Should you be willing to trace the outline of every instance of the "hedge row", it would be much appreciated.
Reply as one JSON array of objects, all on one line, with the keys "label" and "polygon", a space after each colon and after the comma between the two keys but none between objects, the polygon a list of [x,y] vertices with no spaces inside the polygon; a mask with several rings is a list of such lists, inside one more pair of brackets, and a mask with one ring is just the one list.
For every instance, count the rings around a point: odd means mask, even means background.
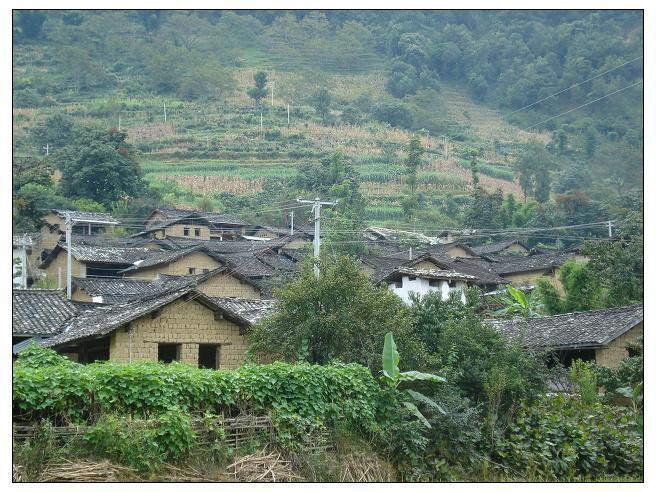
[{"label": "hedge row", "polygon": [[190,413],[203,412],[232,414],[245,412],[262,413],[273,411],[283,414],[295,414],[305,418],[317,418],[326,423],[344,420],[363,429],[375,429],[380,390],[369,370],[357,364],[333,364],[324,366],[301,364],[274,363],[267,365],[245,365],[235,370],[208,370],[177,363],[167,364],[148,362],[125,364],[106,362],[83,365],[71,362],[49,350],[30,347],[14,364],[13,395],[14,420],[32,422],[45,417],[51,421],[87,423],[92,422],[102,413],[119,413],[145,417],[178,408]]}]

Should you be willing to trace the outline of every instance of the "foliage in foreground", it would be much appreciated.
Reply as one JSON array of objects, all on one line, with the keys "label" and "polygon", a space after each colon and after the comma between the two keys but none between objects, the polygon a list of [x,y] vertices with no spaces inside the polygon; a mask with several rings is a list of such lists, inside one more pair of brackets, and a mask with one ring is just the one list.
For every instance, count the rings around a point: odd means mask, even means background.
[{"label": "foliage in foreground", "polygon": [[207,370],[176,363],[166,365],[149,362],[122,364],[107,362],[83,365],[72,362],[38,366],[29,360],[37,354],[50,351],[35,349],[29,354],[20,356],[14,367],[13,392],[14,419],[34,422],[44,417],[56,422],[93,422],[100,414],[115,413],[143,417],[162,414],[172,409],[178,408],[188,413],[267,413],[294,414],[305,418],[318,419],[327,423],[342,419],[357,428],[371,430],[375,428],[379,388],[368,369],[355,364],[332,364],[324,366],[313,366],[306,364],[292,365],[280,362],[268,365],[246,365],[234,370]]},{"label": "foliage in foreground", "polygon": [[573,398],[558,396],[544,398],[531,406],[523,405],[510,429],[496,444],[494,455],[503,465],[509,473],[521,476],[530,476],[544,480],[570,480],[576,478],[592,478],[602,475],[638,475],[642,473],[643,444],[632,417],[627,409],[599,404],[587,405]]}]

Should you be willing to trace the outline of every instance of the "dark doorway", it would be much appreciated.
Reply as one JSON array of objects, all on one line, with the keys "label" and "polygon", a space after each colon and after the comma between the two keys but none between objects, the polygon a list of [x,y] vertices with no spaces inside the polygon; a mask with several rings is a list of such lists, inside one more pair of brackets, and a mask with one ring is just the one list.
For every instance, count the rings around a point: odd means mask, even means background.
[{"label": "dark doorway", "polygon": [[219,345],[213,344],[199,344],[198,366],[199,368],[212,369],[218,369],[218,363]]},{"label": "dark doorway", "polygon": [[178,361],[180,358],[180,344],[158,344],[158,361],[166,363],[170,363],[174,361]]}]

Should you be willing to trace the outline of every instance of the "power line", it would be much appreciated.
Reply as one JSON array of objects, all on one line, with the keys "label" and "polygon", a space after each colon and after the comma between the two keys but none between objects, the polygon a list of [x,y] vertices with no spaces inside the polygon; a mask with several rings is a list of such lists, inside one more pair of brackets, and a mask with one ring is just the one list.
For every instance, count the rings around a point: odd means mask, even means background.
[{"label": "power line", "polygon": [[638,85],[644,82],[641,80],[605,95],[594,100],[581,105],[559,114],[546,119],[540,122],[525,128],[522,130],[526,131],[542,124],[569,113],[594,103],[618,93],[625,90],[637,85]]},{"label": "power line", "polygon": [[525,109],[529,108],[546,100],[561,94],[569,90],[584,84],[588,82],[596,79],[606,74],[623,67],[635,61],[643,58],[642,54],[641,56],[635,58],[622,64],[605,71],[593,77],[587,79],[581,82],[575,84],[567,88],[541,99],[509,113],[507,116],[509,116]]}]

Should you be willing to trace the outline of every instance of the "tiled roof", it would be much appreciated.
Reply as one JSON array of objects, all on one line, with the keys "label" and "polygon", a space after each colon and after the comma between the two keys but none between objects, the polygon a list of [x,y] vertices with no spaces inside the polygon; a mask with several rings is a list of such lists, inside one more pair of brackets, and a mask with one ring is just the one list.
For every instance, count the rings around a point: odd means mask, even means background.
[{"label": "tiled roof", "polygon": [[29,234],[17,234],[12,236],[12,247],[31,247],[33,244],[33,237]]},{"label": "tiled roof", "polygon": [[201,244],[184,249],[166,250],[147,250],[148,254],[141,258],[133,262],[133,265],[121,271],[122,272],[129,272],[160,265],[171,263],[183,257],[198,251],[203,252],[211,256],[215,256],[205,250]]},{"label": "tiled roof", "polygon": [[111,303],[158,292],[162,290],[162,284],[157,282],[124,278],[73,278],[74,287],[84,290],[90,297],[103,296],[103,303]]},{"label": "tiled roof", "polygon": [[527,347],[548,348],[568,348],[599,347],[604,346],[644,320],[643,305],[639,304],[631,306],[619,308],[570,313],[552,316],[531,318],[518,318],[510,320],[489,320],[485,322],[493,327],[509,340],[520,341]]},{"label": "tiled roof", "polygon": [[119,224],[120,222],[113,218],[111,214],[107,213],[90,212],[66,210],[59,210],[53,209],[52,211],[62,218],[66,218],[66,214],[68,213],[73,221],[90,223],[107,224]]},{"label": "tiled roof", "polygon": [[516,239],[511,239],[509,240],[471,247],[472,250],[479,254],[493,254],[498,253],[503,250],[514,244],[520,245],[524,247],[528,250],[529,248],[518,240]]},{"label": "tiled roof", "polygon": [[211,223],[216,224],[239,225],[239,226],[248,225],[248,223],[233,215],[229,214],[222,214],[210,212],[206,212],[197,210],[188,210],[169,208],[157,208],[150,213],[159,212],[169,219],[176,220],[195,217],[200,218],[204,218]]},{"label": "tiled roof", "polygon": [[516,256],[486,255],[489,259],[493,260],[491,264],[491,270],[500,275],[531,271],[540,270],[546,270],[558,267],[567,261],[576,257],[576,252],[557,252],[559,253],[533,254],[526,256]]},{"label": "tiled roof", "polygon": [[252,324],[256,324],[264,318],[276,312],[278,308],[278,301],[274,300],[254,299],[212,297],[216,304],[225,309],[240,315]]},{"label": "tiled roof", "polygon": [[403,267],[396,267],[385,276],[382,281],[392,280],[406,275],[430,279],[453,280],[460,280],[473,282],[479,279],[475,276],[463,274],[455,271],[448,270],[419,269]]},{"label": "tiled roof", "polygon": [[223,311],[229,319],[242,327],[246,327],[251,324],[244,318],[219,306],[210,298],[194,288],[185,288],[150,296],[124,303],[104,306],[85,312],[65,324],[60,334],[46,341],[43,346],[60,346],[77,342],[84,339],[102,336],[106,335],[130,322],[155,311],[178,299],[188,296],[188,301],[194,300],[207,305],[210,309]]},{"label": "tiled roof", "polygon": [[48,290],[28,289],[24,290],[14,289],[12,293],[12,333],[16,336],[50,336],[59,332],[63,323],[78,313],[76,306],[65,298],[60,290]]},{"label": "tiled roof", "polygon": [[[99,246],[104,247],[139,248],[151,241],[149,238],[137,237],[113,237],[105,235],[72,234],[71,241],[73,245]],[[63,246],[65,244],[65,240],[62,236],[60,242]]]},{"label": "tiled roof", "polygon": [[233,254],[217,255],[220,261],[224,262],[230,269],[246,277],[267,277],[276,275],[276,270],[259,259],[259,255],[255,252],[247,252],[245,253],[237,253]]}]

